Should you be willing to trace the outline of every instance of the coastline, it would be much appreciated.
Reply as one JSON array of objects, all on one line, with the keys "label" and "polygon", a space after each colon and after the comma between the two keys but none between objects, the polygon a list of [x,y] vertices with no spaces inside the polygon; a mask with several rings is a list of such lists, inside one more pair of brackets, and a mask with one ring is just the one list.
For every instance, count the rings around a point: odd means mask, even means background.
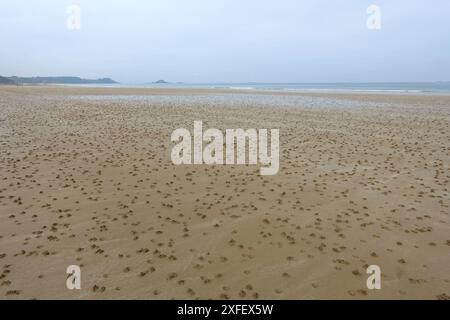
[{"label": "coastline", "polygon": [[[278,94],[288,95],[291,94],[298,94],[303,95],[308,94],[319,95],[328,94],[385,95],[411,95],[450,96],[450,86],[445,81],[442,88],[415,88],[409,87],[401,89],[388,88],[382,89],[376,89],[376,82],[371,88],[369,84],[362,83],[368,88],[345,88],[345,83],[340,87],[338,83],[332,85],[337,88],[326,88],[324,84],[319,83],[315,86],[308,88],[302,87],[302,84],[293,84],[296,88],[291,88],[292,84],[276,84],[271,85],[263,84],[258,84],[254,86],[251,84],[229,84],[225,83],[221,84],[193,84],[183,83],[181,84],[173,83],[155,84],[157,83],[147,84],[52,84],[20,84],[19,86],[43,88],[43,87],[60,88],[97,89],[113,89],[117,92],[119,90],[141,92],[149,94],[161,92],[174,93],[178,90],[196,92],[194,91],[202,92],[203,91],[212,93],[223,92],[235,93]],[[424,86],[431,86],[436,83],[425,83]],[[410,83],[411,86],[420,84]],[[397,85],[392,82],[391,86]],[[409,85],[402,83],[400,85]]]}]

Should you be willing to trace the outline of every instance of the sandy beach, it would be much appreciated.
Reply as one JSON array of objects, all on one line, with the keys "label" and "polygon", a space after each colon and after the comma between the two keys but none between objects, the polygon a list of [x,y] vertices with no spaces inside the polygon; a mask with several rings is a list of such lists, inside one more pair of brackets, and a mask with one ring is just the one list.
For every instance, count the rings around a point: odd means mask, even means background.
[{"label": "sandy beach", "polygon": [[[450,299],[450,96],[412,95],[306,93],[210,89],[90,88],[54,86],[0,86],[0,299],[374,299]],[[174,165],[171,161],[171,132],[177,128],[192,128],[194,120],[202,120],[205,126],[217,128],[278,128],[280,132],[280,167],[277,175],[261,176],[257,165]],[[81,290],[67,290],[66,285],[66,267],[79,264],[81,271]],[[366,285],[368,265],[379,265],[382,276],[382,290],[369,290]]]}]

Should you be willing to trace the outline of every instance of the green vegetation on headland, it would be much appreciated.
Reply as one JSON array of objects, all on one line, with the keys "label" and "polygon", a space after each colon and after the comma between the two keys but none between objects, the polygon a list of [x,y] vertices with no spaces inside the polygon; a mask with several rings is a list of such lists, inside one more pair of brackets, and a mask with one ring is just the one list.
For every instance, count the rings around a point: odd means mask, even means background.
[{"label": "green vegetation on headland", "polygon": [[17,85],[17,83],[9,78],[0,76],[0,85]]},{"label": "green vegetation on headland", "polygon": [[93,79],[85,79],[78,77],[59,76],[53,77],[19,77],[15,76],[11,77],[4,77],[0,76],[0,84],[18,85],[23,84],[116,84],[119,83],[109,78]]}]

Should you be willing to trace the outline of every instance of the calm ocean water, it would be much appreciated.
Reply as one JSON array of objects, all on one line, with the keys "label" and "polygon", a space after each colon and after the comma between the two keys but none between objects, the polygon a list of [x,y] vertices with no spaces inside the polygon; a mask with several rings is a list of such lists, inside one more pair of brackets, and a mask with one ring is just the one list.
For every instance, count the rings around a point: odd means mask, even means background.
[{"label": "calm ocean water", "polygon": [[411,83],[405,82],[403,83],[190,83],[140,84],[94,85],[87,85],[85,86],[106,87],[137,87],[160,88],[206,88],[229,89],[256,90],[283,91],[316,92],[351,92],[394,93],[407,93],[424,94],[429,93],[450,95],[450,82],[423,82],[425,83],[413,82]]}]

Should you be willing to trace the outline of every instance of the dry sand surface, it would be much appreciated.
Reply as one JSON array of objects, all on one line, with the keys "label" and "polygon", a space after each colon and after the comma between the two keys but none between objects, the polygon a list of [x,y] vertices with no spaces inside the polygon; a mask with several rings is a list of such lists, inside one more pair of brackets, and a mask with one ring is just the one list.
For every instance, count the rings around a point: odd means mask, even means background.
[{"label": "dry sand surface", "polygon": [[[194,299],[198,298],[227,299],[381,299],[448,299],[450,295],[450,182],[450,96],[293,94],[223,90],[109,89],[50,87],[0,87],[0,299],[60,298],[65,299]],[[170,159],[172,130],[183,127],[192,130],[194,120],[203,120],[205,128],[280,128],[280,172],[274,176],[260,176],[258,166],[173,165]],[[67,290],[65,269],[70,265],[80,265],[82,272],[81,290]],[[373,264],[380,266],[382,274],[382,290],[368,290],[366,268]]]}]

